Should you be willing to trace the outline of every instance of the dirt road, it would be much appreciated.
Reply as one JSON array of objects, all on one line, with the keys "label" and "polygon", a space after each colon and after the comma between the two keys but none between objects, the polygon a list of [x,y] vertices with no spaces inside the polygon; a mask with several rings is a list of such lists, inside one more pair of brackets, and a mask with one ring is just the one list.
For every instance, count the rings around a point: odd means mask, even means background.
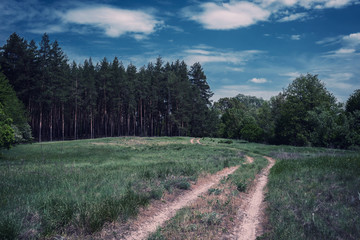
[{"label": "dirt road", "polygon": [[254,240],[262,233],[260,224],[263,218],[264,213],[263,212],[262,206],[264,199],[265,193],[264,189],[268,181],[268,177],[271,167],[275,164],[275,160],[269,157],[264,157],[269,161],[269,165],[264,169],[256,180],[256,184],[250,192],[247,197],[243,204],[239,210],[238,217],[240,220],[241,224],[236,227],[233,234],[234,239],[245,240]]},{"label": "dirt road", "polygon": [[196,143],[194,142],[195,140],[198,144],[202,145],[201,141],[200,143],[200,137],[199,139],[193,138],[190,140],[191,144],[192,144]]},{"label": "dirt road", "polygon": [[[137,218],[130,221],[126,227],[118,223],[113,223],[113,225],[105,227],[98,237],[102,239],[119,239],[136,240],[145,239],[159,227],[163,225],[168,220],[175,216],[176,212],[182,208],[191,204],[202,194],[215,185],[219,183],[221,179],[233,173],[239,166],[226,168],[214,174],[198,180],[197,183],[191,186],[191,190],[183,192],[178,196],[174,196],[156,201],[148,207],[141,210]],[[227,237],[231,239],[238,239],[255,240],[257,236],[261,235],[261,228],[260,224],[263,218],[264,214],[262,206],[264,199],[264,189],[268,180],[268,175],[271,167],[275,164],[275,160],[268,157],[264,157],[269,160],[269,165],[262,171],[254,181],[254,184],[249,193],[245,194],[245,200],[240,204],[236,222],[239,223]],[[246,156],[246,164],[252,164],[254,160],[252,157]],[[195,140],[200,145],[199,139],[194,138],[190,140],[191,144],[195,144]]]},{"label": "dirt road", "polygon": [[196,185],[193,185],[191,190],[186,192],[175,200],[174,202],[164,203],[152,208],[151,207],[139,215],[136,222],[133,222],[133,226],[123,237],[124,239],[131,240],[136,240],[145,239],[149,234],[153,232],[166,221],[170,219],[175,215],[178,210],[188,205],[193,201],[197,199],[199,195],[203,194],[210,188],[216,184],[218,184],[221,179],[234,172],[239,166],[234,167],[226,168],[220,171],[215,174],[203,179],[200,179]]}]

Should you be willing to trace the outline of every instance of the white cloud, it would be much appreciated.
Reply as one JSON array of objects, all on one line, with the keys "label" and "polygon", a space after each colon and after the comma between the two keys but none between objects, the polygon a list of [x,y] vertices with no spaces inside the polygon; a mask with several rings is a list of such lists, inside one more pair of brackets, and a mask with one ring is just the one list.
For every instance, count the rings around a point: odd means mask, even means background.
[{"label": "white cloud", "polygon": [[342,48],[340,49],[335,51],[336,56],[337,55],[341,54],[339,55],[344,54],[350,54],[355,52],[356,50],[354,49]]},{"label": "white cloud", "polygon": [[291,40],[300,40],[300,37],[302,36],[298,35],[292,35],[291,38]]},{"label": "white cloud", "polygon": [[143,11],[129,10],[107,7],[109,6],[94,6],[87,8],[82,8],[70,10],[63,15],[63,18],[65,22],[85,25],[89,25],[94,27],[103,29],[106,35],[110,37],[118,37],[128,33],[133,33],[136,39],[140,39],[149,34],[153,33],[158,26],[163,24],[162,21],[155,20],[155,17]]},{"label": "white cloud", "polygon": [[334,74],[330,74],[324,78],[324,82],[325,82],[327,87],[331,88],[347,90],[349,89],[353,89],[354,85],[352,83],[348,82],[353,76],[353,74],[351,73],[332,73]]},{"label": "white cloud", "polygon": [[257,86],[243,85],[225,85],[220,88],[212,90],[214,91],[214,95],[212,98],[213,101],[217,101],[221,98],[228,97],[234,97],[240,93],[246,95],[255,96],[259,98],[264,98],[262,99],[268,100],[273,96],[274,96],[278,95],[281,90],[279,88],[279,91],[273,90],[268,90],[264,88],[261,88]]},{"label": "white cloud", "polygon": [[[186,62],[192,64],[196,62],[200,62],[201,64],[212,63],[224,63],[239,64],[243,64],[251,59],[252,59],[258,55],[262,54],[264,52],[257,50],[233,51],[234,50],[214,49],[206,46],[206,51],[203,46],[201,47],[199,46],[192,49],[188,49],[183,51],[182,56],[183,54]],[[243,69],[237,68],[238,71]]]},{"label": "white cloud", "polygon": [[292,14],[284,17],[278,20],[278,22],[288,22],[297,20],[306,18],[308,17],[308,13],[294,13],[296,14]]},{"label": "white cloud", "polygon": [[344,36],[339,36],[335,37],[328,37],[323,39],[316,42],[316,44],[328,46],[326,45],[332,45],[340,43],[343,37]]},{"label": "white cloud", "polygon": [[358,55],[357,50],[360,50],[360,33],[354,33],[344,36],[343,35],[335,37],[326,38],[323,40],[317,42],[317,44],[328,45],[341,45],[341,47],[335,50],[327,52],[327,53],[322,56],[327,57],[325,58],[352,57]]},{"label": "white cloud", "polygon": [[278,8],[290,7],[294,7],[299,6],[308,9],[314,9],[335,8],[341,8],[357,2],[356,0],[259,0],[256,2],[258,2],[264,7],[270,7],[280,9]]},{"label": "white cloud", "polygon": [[283,76],[289,77],[289,81],[290,79],[291,81],[295,79],[296,79],[296,78],[301,76],[301,73],[299,72],[289,72],[285,73],[282,73],[278,75]]},{"label": "white cloud", "polygon": [[324,7],[329,8],[340,8],[345,6],[352,2],[351,0],[328,0],[330,1],[325,1]]},{"label": "white cloud", "polygon": [[356,4],[357,0],[256,0],[252,2],[235,0],[231,0],[227,3],[221,2],[208,2],[202,3],[198,6],[192,6],[184,8],[182,12],[185,17],[201,24],[205,29],[218,30],[223,30],[236,29],[250,26],[262,21],[268,21],[271,16],[278,22],[286,22],[298,20],[304,20],[308,19],[310,15],[309,12],[294,12],[294,10],[299,10],[299,8],[304,8],[307,10],[311,10],[331,8],[340,8],[348,6],[352,4]]},{"label": "white cloud", "polygon": [[270,15],[269,11],[262,8],[255,4],[248,2],[237,2],[231,1],[228,3],[224,3],[221,5],[214,3],[210,2],[201,4],[200,7],[202,11],[198,12],[191,10],[188,8],[184,10],[184,15],[188,18],[192,20],[196,21],[203,25],[205,29],[222,30],[235,29],[252,25],[258,22],[267,20]]},{"label": "white cloud", "polygon": [[67,27],[62,25],[51,25],[35,24],[32,29],[29,29],[29,32],[38,34],[42,34],[46,32],[46,33],[50,34],[51,33],[59,33],[67,31]]},{"label": "white cloud", "polygon": [[244,72],[244,68],[234,67],[226,67],[226,69],[231,71],[238,72]]},{"label": "white cloud", "polygon": [[358,33],[353,33],[343,37],[344,42],[348,45],[353,46],[355,46],[360,45],[360,32]]},{"label": "white cloud", "polygon": [[259,84],[268,82],[269,81],[265,78],[252,78],[252,79],[248,81]]},{"label": "white cloud", "polygon": [[189,49],[184,51],[187,53],[192,54],[198,54],[207,55],[211,54],[211,52],[206,50],[200,49]]}]

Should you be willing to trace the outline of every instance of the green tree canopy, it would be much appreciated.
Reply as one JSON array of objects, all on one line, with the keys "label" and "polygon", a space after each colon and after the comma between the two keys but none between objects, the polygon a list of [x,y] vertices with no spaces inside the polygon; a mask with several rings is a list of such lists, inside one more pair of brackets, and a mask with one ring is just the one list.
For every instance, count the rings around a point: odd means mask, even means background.
[{"label": "green tree canopy", "polygon": [[360,89],[358,89],[354,91],[354,92],[349,98],[346,103],[346,112],[351,113],[352,113],[356,111],[360,111]]},{"label": "green tree canopy", "polygon": [[11,126],[12,122],[12,119],[8,117],[5,113],[3,109],[3,106],[0,102],[0,150],[1,148],[5,148],[9,149],[14,141],[15,139],[14,135],[14,131]]},{"label": "green tree canopy", "polygon": [[324,84],[320,81],[316,75],[308,74],[304,76],[302,75],[294,80],[281,94],[283,101],[278,107],[279,107],[277,120],[275,124],[275,132],[278,143],[295,145],[299,145],[301,146],[310,144],[310,135],[315,130],[310,119],[310,112],[320,108],[323,111],[329,111],[333,108],[337,108],[335,97],[325,88]]},{"label": "green tree canopy", "polygon": [[[1,115],[1,127],[2,131],[1,136],[1,145],[9,148],[12,143],[16,142],[20,142],[27,141],[31,140],[31,131],[29,126],[27,122],[27,116],[23,104],[17,97],[15,92],[7,79],[4,74],[0,71],[0,93]],[[12,130],[8,129],[11,125]]]}]

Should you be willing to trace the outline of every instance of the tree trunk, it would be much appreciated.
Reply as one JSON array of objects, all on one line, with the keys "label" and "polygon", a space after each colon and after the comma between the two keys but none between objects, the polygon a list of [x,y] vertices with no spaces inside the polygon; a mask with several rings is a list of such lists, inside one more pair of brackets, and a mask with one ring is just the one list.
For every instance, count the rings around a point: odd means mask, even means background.
[{"label": "tree trunk", "polygon": [[64,103],[62,103],[62,139],[64,142],[65,134],[65,126],[64,111]]},{"label": "tree trunk", "polygon": [[95,138],[94,137],[93,126],[93,109],[91,109],[90,120],[90,125],[91,139]]},{"label": "tree trunk", "polygon": [[113,137],[114,127],[114,123],[113,118],[111,113],[110,118],[110,136]]},{"label": "tree trunk", "polygon": [[133,136],[137,135],[136,134],[136,114],[134,109],[133,118]]},{"label": "tree trunk", "polygon": [[140,116],[140,136],[143,136],[143,123],[142,108],[142,101],[140,98],[139,102],[139,106],[140,110],[139,108]]},{"label": "tree trunk", "polygon": [[77,104],[75,104],[75,108],[74,119],[74,138],[76,141],[77,137],[77,116],[78,118],[77,113]]},{"label": "tree trunk", "polygon": [[130,134],[130,115],[128,112],[127,117],[127,136],[131,135]]},{"label": "tree trunk", "polygon": [[43,114],[42,109],[42,104],[40,104],[40,109],[39,124],[39,142],[43,141],[42,140],[42,118]]},{"label": "tree trunk", "polygon": [[51,107],[50,114],[49,128],[50,132],[50,141],[54,140],[53,139],[53,107]]},{"label": "tree trunk", "polygon": [[74,122],[74,138],[76,141],[77,137],[77,110],[78,112],[77,107],[78,107],[77,104],[77,95],[78,81],[76,77],[76,85],[75,100],[75,107]]}]

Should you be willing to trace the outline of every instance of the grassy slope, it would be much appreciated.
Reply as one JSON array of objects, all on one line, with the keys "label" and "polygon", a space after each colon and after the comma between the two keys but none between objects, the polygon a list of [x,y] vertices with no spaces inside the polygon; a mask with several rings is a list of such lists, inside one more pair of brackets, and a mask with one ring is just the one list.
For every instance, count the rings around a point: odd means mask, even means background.
[{"label": "grassy slope", "polygon": [[47,143],[17,146],[9,151],[3,151],[0,162],[0,239],[13,236],[37,237],[60,232],[67,228],[90,232],[99,230],[104,222],[119,219],[124,221],[130,216],[136,214],[138,207],[147,204],[152,198],[159,199],[165,189],[171,191],[173,187],[184,188],[189,187],[189,181],[196,179],[198,175],[204,172],[213,173],[227,166],[238,164],[241,160],[239,150],[190,144],[190,138],[109,138],[103,139]]}]

